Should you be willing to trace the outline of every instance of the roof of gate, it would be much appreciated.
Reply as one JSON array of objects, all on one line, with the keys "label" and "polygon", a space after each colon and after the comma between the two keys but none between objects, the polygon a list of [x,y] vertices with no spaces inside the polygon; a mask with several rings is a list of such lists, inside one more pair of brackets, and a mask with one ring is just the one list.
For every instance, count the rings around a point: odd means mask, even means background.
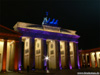
[{"label": "roof of gate", "polygon": [[31,29],[45,31],[52,32],[64,34],[74,35],[78,35],[76,33],[76,31],[67,29],[62,29],[61,27],[57,27],[45,25],[41,25],[29,23],[22,22],[18,22],[13,26],[15,27],[13,27],[15,31],[19,31],[17,29],[18,27],[23,28]]}]

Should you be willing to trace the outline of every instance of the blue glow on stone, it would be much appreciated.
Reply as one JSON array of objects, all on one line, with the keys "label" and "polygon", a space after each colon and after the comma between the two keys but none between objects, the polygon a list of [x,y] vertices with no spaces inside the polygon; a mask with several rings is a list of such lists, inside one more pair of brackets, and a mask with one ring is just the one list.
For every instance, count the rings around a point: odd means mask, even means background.
[{"label": "blue glow on stone", "polygon": [[[71,41],[76,43],[78,43],[78,39],[80,36],[77,35],[61,34],[62,33],[48,32],[48,31],[41,31],[41,30],[27,29],[27,28],[20,28],[20,27],[18,29],[20,33],[22,33],[22,38],[24,35],[25,37],[33,37],[33,38],[43,38],[45,41],[47,39],[57,40],[60,41],[63,40],[63,41],[68,41],[68,42]],[[61,67],[61,60],[59,60],[59,67],[60,67],[60,69],[62,69],[62,67]],[[69,67],[70,67],[70,69],[72,69],[71,62],[69,62]],[[77,61],[78,61],[78,66],[80,68],[80,64],[79,64],[79,57]],[[47,66],[46,62],[44,62],[44,65]],[[46,68],[47,69],[47,67]],[[59,46],[60,47],[60,46]],[[45,52],[46,53],[46,52]],[[46,55],[46,54],[45,54]]]},{"label": "blue glow on stone", "polygon": [[76,42],[78,42],[78,38],[81,36],[75,35],[64,34],[52,32],[38,30],[29,29],[23,28],[18,28],[19,32],[22,33],[22,36],[26,36],[30,37],[39,38],[47,39],[58,40],[70,41],[78,43]]}]

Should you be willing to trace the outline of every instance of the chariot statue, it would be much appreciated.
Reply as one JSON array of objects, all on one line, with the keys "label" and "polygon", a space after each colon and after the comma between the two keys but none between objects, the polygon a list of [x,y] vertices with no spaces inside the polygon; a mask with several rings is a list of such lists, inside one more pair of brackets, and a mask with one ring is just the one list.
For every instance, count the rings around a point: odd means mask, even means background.
[{"label": "chariot statue", "polygon": [[50,18],[48,18],[48,12],[46,12],[46,17],[44,17],[42,24],[43,25],[56,26],[58,26],[58,20],[56,20],[53,18],[50,22]]}]

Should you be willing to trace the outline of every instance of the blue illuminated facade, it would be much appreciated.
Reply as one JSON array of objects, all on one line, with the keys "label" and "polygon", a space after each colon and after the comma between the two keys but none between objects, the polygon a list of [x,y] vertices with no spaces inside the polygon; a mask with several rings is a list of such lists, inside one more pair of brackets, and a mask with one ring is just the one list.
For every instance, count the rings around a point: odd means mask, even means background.
[{"label": "blue illuminated facade", "polygon": [[[73,68],[80,68],[79,58],[78,51],[78,38],[79,40],[80,36],[76,34],[76,31],[66,29],[62,29],[59,27],[58,26],[58,20],[52,19],[54,20],[50,21],[50,17],[48,20],[47,17],[45,17],[42,23],[42,25],[38,25],[34,24],[21,22],[17,22],[14,27],[14,30],[20,32],[22,35],[22,41],[24,38],[24,40],[28,38],[26,37],[31,38],[32,41],[30,42],[34,42],[34,41],[39,38],[43,40],[43,44],[42,44],[44,48],[43,47],[43,52],[45,53],[42,53],[42,57],[45,56],[49,55],[48,54],[47,51],[48,53],[48,48],[46,47],[47,43],[46,39],[47,40],[52,40],[50,41],[54,40],[57,41],[56,44],[57,46],[58,44],[56,52],[57,54],[57,58],[56,56],[57,60],[55,60],[59,63],[56,63],[60,65],[55,69],[59,69],[57,68],[61,69],[65,67],[66,68],[72,69]],[[38,58],[35,58],[36,53],[35,46],[35,44],[36,43],[31,43],[30,45],[34,46],[34,47],[31,47],[34,49],[25,49],[30,51],[28,52],[31,52],[28,58],[29,62],[30,62],[29,65],[31,68],[29,69],[32,69],[32,67],[37,68],[36,65],[37,63],[34,61]],[[65,46],[67,50],[66,52],[68,53],[64,56],[66,56],[66,63],[67,65],[63,67],[62,68],[61,57],[60,42],[61,41],[65,41],[66,46],[65,44]],[[47,63],[49,62],[45,61],[42,63],[47,71],[48,68],[48,64]],[[71,48],[70,43],[71,41],[73,44],[73,48]],[[70,54],[73,54],[73,59],[72,58]],[[74,62],[75,60],[74,65],[73,67],[73,63],[72,61],[74,60]],[[42,51],[38,51],[38,53],[41,52],[42,52]],[[69,51],[72,49],[74,51]],[[48,16],[48,13],[45,14]],[[43,68],[44,67],[40,68],[43,69]],[[44,59],[43,57],[42,60]],[[33,52],[33,56],[32,54]]]}]

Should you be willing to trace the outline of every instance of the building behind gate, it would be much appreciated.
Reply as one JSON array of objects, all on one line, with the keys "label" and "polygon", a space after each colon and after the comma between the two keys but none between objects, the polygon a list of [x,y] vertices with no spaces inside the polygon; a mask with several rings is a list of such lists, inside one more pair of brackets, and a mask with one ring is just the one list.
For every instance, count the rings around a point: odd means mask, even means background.
[{"label": "building behind gate", "polygon": [[80,55],[80,63],[81,67],[89,67],[96,68],[96,67],[100,68],[100,46],[99,48],[95,48],[86,50],[81,50],[79,51],[80,53],[79,57]]}]

